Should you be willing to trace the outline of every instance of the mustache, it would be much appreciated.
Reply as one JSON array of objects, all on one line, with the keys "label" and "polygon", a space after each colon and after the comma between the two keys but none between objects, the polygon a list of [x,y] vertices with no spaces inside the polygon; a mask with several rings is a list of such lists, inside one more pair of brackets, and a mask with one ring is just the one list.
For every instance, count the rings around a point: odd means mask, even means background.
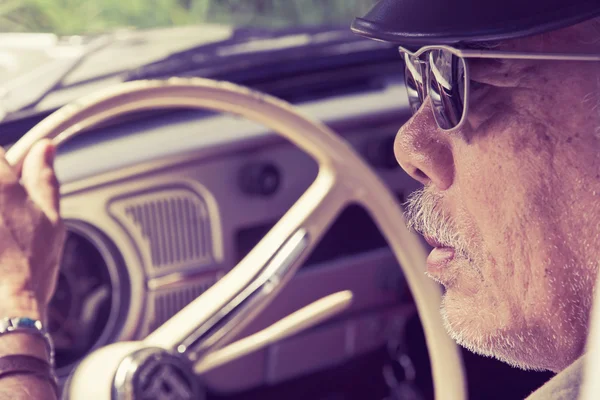
[{"label": "mustache", "polygon": [[468,251],[468,246],[463,237],[459,233],[455,221],[444,211],[442,206],[443,196],[429,187],[425,187],[412,193],[408,198],[405,204],[405,216],[407,220],[408,227],[424,236],[429,237],[446,247],[451,247],[460,254],[467,257]]}]

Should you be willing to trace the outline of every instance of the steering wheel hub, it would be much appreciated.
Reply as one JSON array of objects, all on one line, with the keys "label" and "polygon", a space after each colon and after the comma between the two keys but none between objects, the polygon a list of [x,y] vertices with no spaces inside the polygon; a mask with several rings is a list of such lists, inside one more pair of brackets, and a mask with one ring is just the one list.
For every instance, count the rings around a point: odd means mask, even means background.
[{"label": "steering wheel hub", "polygon": [[206,398],[205,392],[199,383],[198,378],[194,373],[192,364],[188,360],[177,353],[158,348],[145,348],[136,351],[125,358],[120,364],[115,375],[113,386],[113,400],[137,399],[152,400],[202,400]]}]

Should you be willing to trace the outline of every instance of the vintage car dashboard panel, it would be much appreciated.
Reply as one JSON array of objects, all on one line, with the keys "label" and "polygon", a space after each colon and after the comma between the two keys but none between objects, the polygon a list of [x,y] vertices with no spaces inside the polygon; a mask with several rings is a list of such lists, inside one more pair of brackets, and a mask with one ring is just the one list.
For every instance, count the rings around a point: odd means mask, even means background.
[{"label": "vintage car dashboard panel", "polygon": [[[50,316],[57,340],[57,360],[61,377],[66,377],[76,361],[93,348],[115,341],[143,338],[226,274],[291,206],[315,179],[318,167],[312,158],[266,129],[233,116],[185,111],[146,116],[103,128],[73,140],[61,148],[55,165],[62,185],[61,211],[71,230],[63,262],[61,278]],[[314,300],[336,291],[350,289],[356,294],[352,308],[332,321],[215,370],[201,378],[215,392],[228,393],[288,380],[344,361],[384,345],[390,337],[401,337],[405,321],[415,313],[397,262],[373,222],[361,207],[351,206],[343,212],[303,268],[278,297],[240,336],[257,331]],[[419,186],[394,163],[392,148],[394,134],[408,114],[403,85],[392,81],[385,89],[297,105],[305,114],[325,122],[349,141],[368,161],[401,200]]]}]

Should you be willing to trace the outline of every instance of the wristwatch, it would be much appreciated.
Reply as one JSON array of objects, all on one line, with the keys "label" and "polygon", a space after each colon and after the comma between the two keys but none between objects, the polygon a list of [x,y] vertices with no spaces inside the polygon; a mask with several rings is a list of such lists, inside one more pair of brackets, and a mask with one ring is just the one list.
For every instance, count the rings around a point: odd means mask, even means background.
[{"label": "wristwatch", "polygon": [[25,317],[12,317],[8,318],[0,318],[0,335],[11,333],[20,332],[36,335],[40,337],[45,341],[48,356],[52,369],[54,366],[54,348],[52,340],[49,334],[43,325],[41,321]]}]

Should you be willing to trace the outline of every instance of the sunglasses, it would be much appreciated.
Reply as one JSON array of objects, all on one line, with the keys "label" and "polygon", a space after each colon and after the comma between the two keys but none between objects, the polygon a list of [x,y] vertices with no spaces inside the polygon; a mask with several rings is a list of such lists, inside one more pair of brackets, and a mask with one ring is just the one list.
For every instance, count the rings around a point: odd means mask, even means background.
[{"label": "sunglasses", "polygon": [[468,64],[465,59],[469,58],[506,59],[562,61],[600,61],[600,55],[536,53],[502,52],[483,50],[459,49],[450,46],[441,45],[437,46],[426,46],[414,52],[400,46],[399,50],[405,64],[405,84],[412,113],[415,114],[421,107],[426,98],[430,98],[433,113],[437,124],[442,131],[452,131],[460,128],[465,122],[468,113],[470,82]]}]

